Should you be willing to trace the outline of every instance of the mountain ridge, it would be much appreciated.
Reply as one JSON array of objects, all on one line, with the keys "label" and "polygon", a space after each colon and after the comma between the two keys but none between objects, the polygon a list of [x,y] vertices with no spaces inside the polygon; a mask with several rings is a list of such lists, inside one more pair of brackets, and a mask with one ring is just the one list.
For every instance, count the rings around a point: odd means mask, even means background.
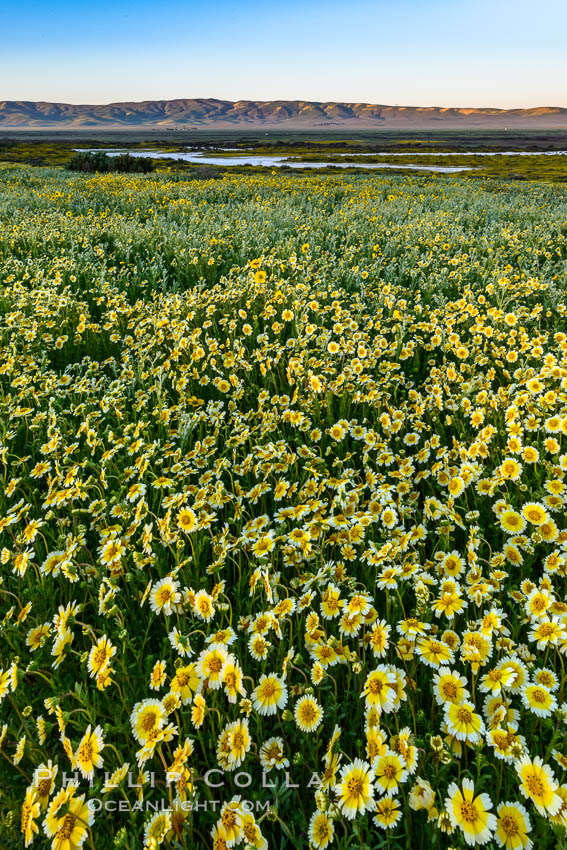
[{"label": "mountain ridge", "polygon": [[548,106],[515,109],[438,107],[397,106],[356,102],[327,102],[296,100],[255,101],[251,100],[228,101],[215,98],[189,98],[168,100],[128,101],[105,104],[75,104],[41,101],[0,101],[0,129],[60,129],[124,128],[198,129],[202,127],[309,127],[318,128],[327,126],[416,128],[443,127],[501,127],[567,128],[567,108]]}]

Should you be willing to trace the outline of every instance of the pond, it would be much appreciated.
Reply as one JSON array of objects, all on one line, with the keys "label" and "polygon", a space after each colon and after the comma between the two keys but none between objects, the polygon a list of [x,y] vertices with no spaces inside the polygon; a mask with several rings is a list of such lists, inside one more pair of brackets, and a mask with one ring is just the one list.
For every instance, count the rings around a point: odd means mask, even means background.
[{"label": "pond", "polygon": [[[346,154],[343,161],[333,162],[326,162],[294,161],[285,156],[249,154],[230,156],[216,156],[206,151],[180,152],[140,151],[130,151],[114,149],[74,149],[78,152],[91,153],[104,153],[110,156],[116,156],[127,153],[134,157],[145,157],[157,159],[165,159],[180,160],[205,165],[221,165],[225,166],[244,165],[272,167],[307,168],[320,168],[331,167],[342,168],[387,169],[399,169],[400,165],[385,163],[359,163],[350,161],[350,156],[358,156],[366,154]],[[403,163],[403,169],[431,172],[452,173],[474,170],[468,166],[452,166]]]}]

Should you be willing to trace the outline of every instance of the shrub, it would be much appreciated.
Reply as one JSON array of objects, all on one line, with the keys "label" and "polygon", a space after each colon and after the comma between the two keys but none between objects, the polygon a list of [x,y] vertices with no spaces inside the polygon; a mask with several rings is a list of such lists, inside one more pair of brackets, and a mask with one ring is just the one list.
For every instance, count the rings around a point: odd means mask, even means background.
[{"label": "shrub", "polygon": [[129,173],[147,173],[153,171],[154,167],[154,163],[150,158],[144,157],[135,157],[128,154],[121,154],[117,156],[110,156],[102,152],[95,153],[77,153],[70,159],[66,166],[67,170],[94,173],[96,172],[101,173],[115,171]]}]

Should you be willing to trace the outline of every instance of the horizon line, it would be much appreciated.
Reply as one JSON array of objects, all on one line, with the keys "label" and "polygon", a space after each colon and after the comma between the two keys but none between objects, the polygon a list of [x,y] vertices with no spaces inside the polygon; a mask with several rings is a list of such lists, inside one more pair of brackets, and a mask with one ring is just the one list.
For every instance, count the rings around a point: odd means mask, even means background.
[{"label": "horizon line", "polygon": [[472,109],[476,110],[508,112],[538,109],[552,109],[565,110],[567,106],[563,106],[546,103],[529,106],[496,107],[492,106],[472,106],[468,105],[456,106],[445,106],[438,104],[425,104],[383,103],[361,100],[319,100],[304,98],[276,98],[272,99],[254,98],[241,98],[234,100],[228,98],[212,97],[166,97],[164,98],[151,98],[139,100],[133,99],[114,100],[106,102],[75,102],[64,100],[32,100],[28,98],[1,98],[0,103],[22,103],[49,104],[69,106],[87,106],[92,107],[111,106],[130,103],[137,104],[162,102],[169,103],[179,101],[215,101],[234,104],[243,103],[301,103],[324,104],[339,104],[375,106],[387,108],[418,109]]}]

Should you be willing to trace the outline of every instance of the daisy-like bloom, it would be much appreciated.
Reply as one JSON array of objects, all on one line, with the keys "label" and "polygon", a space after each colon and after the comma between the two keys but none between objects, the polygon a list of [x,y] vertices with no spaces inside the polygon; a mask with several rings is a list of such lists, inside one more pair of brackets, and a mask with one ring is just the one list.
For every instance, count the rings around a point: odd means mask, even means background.
[{"label": "daisy-like bloom", "polygon": [[329,433],[333,440],[339,441],[343,439],[346,433],[346,430],[340,423],[336,423],[329,429]]},{"label": "daisy-like bloom", "polygon": [[456,498],[464,491],[465,485],[463,479],[459,476],[455,476],[449,480],[447,486],[451,497]]},{"label": "daisy-like bloom", "polygon": [[[56,669],[59,667],[65,658],[66,649],[73,643],[74,635],[70,629],[65,628],[60,632],[58,632],[58,636],[53,645],[51,652],[55,657],[52,666]],[[2,695],[1,690],[1,680],[0,683],[0,699]]]},{"label": "daisy-like bloom", "polygon": [[416,811],[424,809],[428,811],[434,806],[435,798],[435,792],[429,782],[420,777],[416,781],[411,790],[408,799],[410,808]]},{"label": "daisy-like bloom", "polygon": [[414,638],[420,635],[422,635],[431,628],[430,624],[421,621],[414,617],[409,617],[402,621],[396,626],[399,633],[410,638]]},{"label": "daisy-like bloom", "polygon": [[540,717],[550,717],[557,707],[557,701],[553,695],[548,689],[541,685],[535,684],[525,685],[521,692],[523,704],[532,712]]},{"label": "daisy-like bloom", "polygon": [[212,846],[213,850],[228,850],[229,845],[227,843],[226,837],[226,833],[220,821],[212,827],[211,834],[213,842]]},{"label": "daisy-like bloom", "polygon": [[295,706],[294,713],[295,720],[300,730],[304,732],[315,732],[321,723],[323,718],[323,710],[315,698],[309,695],[305,695],[298,700]]},{"label": "daisy-like bloom", "polygon": [[191,646],[189,638],[178,631],[176,627],[168,634],[168,638],[172,646],[181,657],[191,656],[194,652]]},{"label": "daisy-like bloom", "polygon": [[391,529],[395,527],[398,523],[398,517],[396,511],[390,507],[386,507],[382,512],[381,516],[381,520],[384,525],[387,529]]},{"label": "daisy-like bloom", "polygon": [[385,829],[390,829],[398,823],[402,816],[401,806],[398,799],[388,796],[377,801],[375,811],[376,813],[373,819],[375,824],[379,827]]},{"label": "daisy-like bloom", "polygon": [[541,590],[535,587],[528,595],[525,605],[525,609],[528,616],[539,619],[544,615],[553,602],[553,598],[547,590]]},{"label": "daisy-like bloom", "polygon": [[548,668],[543,668],[536,671],[534,675],[534,679],[536,683],[546,688],[552,692],[556,691],[559,687],[560,682],[555,672]]},{"label": "daisy-like bloom", "polygon": [[553,823],[565,828],[567,824],[567,785],[558,785],[557,792],[561,800],[561,806],[555,815],[550,815],[549,820]]},{"label": "daisy-like bloom", "polygon": [[529,850],[534,844],[529,837],[531,825],[528,813],[523,805],[517,802],[504,802],[497,807],[497,824],[495,836],[496,842],[507,850]]},{"label": "daisy-like bloom", "polygon": [[66,555],[64,551],[55,551],[48,554],[40,568],[41,572],[46,575],[52,575],[55,577],[59,574],[62,562],[66,559]]},{"label": "daisy-like bloom", "polygon": [[371,608],[371,597],[366,593],[357,592],[350,599],[347,607],[349,614],[359,614],[363,616],[367,615]]},{"label": "daisy-like bloom", "polygon": [[547,419],[544,424],[545,430],[549,433],[556,433],[562,431],[562,420],[560,416],[552,416]]},{"label": "daisy-like bloom", "polygon": [[252,553],[258,558],[266,557],[275,547],[273,532],[268,532],[268,533],[258,538],[252,547]]},{"label": "daisy-like bloom", "polygon": [[215,611],[212,597],[203,589],[198,591],[195,595],[193,603],[193,608],[197,616],[206,622],[208,622],[213,618]]},{"label": "daisy-like bloom", "polygon": [[565,640],[566,634],[565,625],[559,618],[560,617],[544,617],[531,628],[529,635],[530,639],[536,642],[538,650],[546,649],[550,645],[562,644]]},{"label": "daisy-like bloom", "polygon": [[502,529],[508,534],[515,535],[521,534],[525,528],[526,523],[521,514],[512,509],[507,509],[502,512],[499,518]]},{"label": "daisy-like bloom", "polygon": [[452,703],[445,706],[445,718],[449,733],[460,741],[466,741],[473,744],[479,742],[485,730],[483,721],[480,715],[476,714],[474,704],[467,702],[461,703]]},{"label": "daisy-like bloom", "polygon": [[396,679],[395,674],[384,665],[379,665],[376,669],[369,674],[366,681],[360,698],[365,698],[367,708],[375,707],[379,711],[390,712],[393,708],[395,702],[396,692],[395,687]]},{"label": "daisy-like bloom", "polygon": [[333,822],[325,812],[315,811],[310,820],[308,833],[310,842],[317,850],[323,850],[334,840],[334,826]]},{"label": "daisy-like bloom", "polygon": [[57,794],[49,805],[43,825],[47,837],[52,839],[52,847],[56,850],[75,850],[83,846],[88,834],[88,828],[94,822],[94,811],[85,803],[85,794],[75,795],[78,788],[77,784],[71,783]]},{"label": "daisy-like bloom", "polygon": [[251,741],[247,719],[239,719],[230,724],[227,728],[229,735],[228,743],[230,751],[230,769],[234,769],[242,764],[251,745]]},{"label": "daisy-like bloom", "polygon": [[194,699],[191,711],[191,720],[193,725],[197,730],[201,727],[204,721],[206,710],[206,703],[201,694],[197,694]]},{"label": "daisy-like bloom", "polygon": [[454,578],[462,572],[464,568],[464,561],[457,551],[453,550],[445,555],[441,565],[444,573],[446,575]]},{"label": "daisy-like bloom", "polygon": [[422,662],[428,666],[438,668],[454,661],[454,654],[451,648],[438,639],[429,636],[427,637],[419,638],[416,644],[416,654],[420,657]]},{"label": "daisy-like bloom", "polygon": [[540,526],[548,521],[549,517],[545,508],[539,503],[531,502],[525,504],[522,508],[522,516],[530,523],[536,526]]},{"label": "daisy-like bloom", "polygon": [[213,690],[217,690],[221,688],[223,679],[224,667],[228,658],[228,651],[224,644],[220,644],[214,643],[200,653],[197,663],[197,671],[202,680],[206,681],[207,687]]},{"label": "daisy-like bloom", "polygon": [[51,630],[51,626],[50,623],[46,622],[29,630],[26,637],[26,643],[32,653],[43,645]]},{"label": "daisy-like bloom", "polygon": [[53,766],[52,762],[50,759],[47,764],[41,763],[34,772],[33,784],[36,791],[37,799],[43,812],[46,809],[50,796],[53,790],[55,781],[58,771],[58,765]]},{"label": "daisy-like bloom", "polygon": [[13,762],[15,765],[19,764],[22,759],[24,755],[27,737],[24,734],[19,740],[17,744],[16,750],[13,756]]},{"label": "daisy-like bloom", "polygon": [[61,735],[61,742],[66,755],[72,768],[75,769],[76,763],[75,755],[73,751],[72,744],[69,738],[63,733]]},{"label": "daisy-like bloom", "polygon": [[76,764],[83,776],[90,779],[94,776],[94,769],[103,766],[103,759],[100,754],[104,747],[102,728],[98,725],[92,732],[89,725],[79,745],[75,754]]},{"label": "daisy-like bloom", "polygon": [[466,843],[470,845],[479,844],[485,844],[493,838],[493,834],[496,828],[496,817],[490,813],[492,802],[487,794],[474,795],[474,783],[468,778],[463,778],[462,789],[452,782],[448,789],[448,795],[445,801],[446,810],[450,819],[452,826],[462,830]]},{"label": "daisy-like bloom", "polygon": [[336,774],[339,767],[341,756],[336,753],[328,752],[324,755],[324,769],[321,778],[321,788],[326,790],[334,788],[336,779]]},{"label": "daisy-like bloom", "polygon": [[479,631],[466,631],[463,636],[460,651],[462,659],[471,664],[472,671],[476,673],[482,664],[484,664],[488,658],[492,654],[493,648],[491,637],[486,635]]},{"label": "daisy-like bloom", "polygon": [[558,784],[550,767],[537,755],[533,760],[527,754],[516,762],[516,769],[520,779],[520,792],[527,798],[531,800],[540,814],[556,815],[562,805],[562,801],[557,791]]},{"label": "daisy-like bloom", "polygon": [[497,726],[488,730],[487,741],[494,749],[494,754],[498,759],[508,763],[513,763],[518,754],[524,752],[526,748],[526,743],[524,738],[513,731],[509,727],[503,728]]},{"label": "daisy-like bloom", "polygon": [[99,552],[100,560],[103,565],[111,567],[119,563],[126,550],[125,547],[119,538],[112,537],[100,547]]},{"label": "daisy-like bloom", "polygon": [[[554,512],[561,510],[563,508],[564,500],[561,496],[555,495],[548,495],[543,500],[547,508]],[[558,553],[551,553],[556,555]]]},{"label": "daisy-like bloom", "polygon": [[266,840],[263,836],[254,816],[251,812],[241,811],[240,815],[241,819],[241,827],[243,840],[246,846],[255,850],[268,850],[268,844]]},{"label": "daisy-like bloom", "polygon": [[178,589],[180,584],[169,576],[167,576],[152,586],[149,597],[151,609],[156,613],[162,613],[168,616],[172,614],[174,610],[179,610],[179,604],[181,601],[181,594]]},{"label": "daisy-like bloom", "polygon": [[338,781],[335,786],[334,790],[338,796],[338,805],[343,815],[349,819],[354,819],[357,814],[363,814],[366,810],[374,811],[375,807],[374,792],[374,772],[368,763],[356,758],[353,763],[343,766]]},{"label": "daisy-like bloom", "polygon": [[113,790],[115,790],[124,779],[129,771],[130,765],[129,763],[125,763],[118,768],[117,768],[105,782],[103,788],[103,794],[108,793]]},{"label": "daisy-like bloom", "polygon": [[390,751],[376,759],[373,768],[377,787],[382,793],[391,794],[396,792],[400,783],[404,782],[407,777],[407,773],[404,762],[397,753]]},{"label": "daisy-like bloom", "polygon": [[235,656],[229,655],[225,664],[223,674],[223,683],[224,689],[230,703],[236,703],[238,694],[245,697],[247,693],[243,686],[243,672]]},{"label": "daisy-like bloom", "polygon": [[385,754],[388,750],[386,743],[386,733],[381,729],[373,727],[369,727],[365,730],[366,738],[366,752],[368,759],[371,764],[380,756]]},{"label": "daisy-like bloom", "polygon": [[516,545],[508,543],[504,545],[503,550],[505,556],[510,563],[517,566],[523,564],[523,558],[522,554],[520,550]]},{"label": "daisy-like bloom", "polygon": [[264,742],[260,749],[259,756],[262,767],[268,772],[273,769],[280,770],[289,766],[289,760],[284,755],[284,745],[282,737],[272,737]]},{"label": "daisy-like bloom", "polygon": [[390,742],[392,751],[400,755],[405,766],[408,776],[413,774],[417,768],[418,760],[418,751],[413,742],[413,735],[409,727],[405,727],[400,730],[398,734],[392,737]]},{"label": "daisy-like bloom", "polygon": [[345,601],[341,599],[341,593],[339,588],[335,585],[331,583],[325,589],[323,593],[320,606],[321,614],[325,619],[333,619],[341,613],[341,610],[345,603]]},{"label": "daisy-like bloom", "polygon": [[535,394],[541,393],[545,387],[541,380],[538,378],[531,378],[526,382],[526,386],[530,393]]},{"label": "daisy-like bloom", "polygon": [[197,517],[194,511],[187,507],[183,507],[178,514],[177,523],[179,528],[186,533],[192,533],[197,529],[198,523]]},{"label": "daisy-like bloom", "polygon": [[207,644],[216,643],[222,643],[227,646],[232,645],[237,638],[236,632],[230,627],[228,627],[218,630],[207,637],[206,642]]},{"label": "daisy-like bloom", "polygon": [[172,827],[170,813],[166,811],[154,813],[146,823],[144,831],[144,838],[145,846],[149,846],[151,841],[155,847],[164,842],[165,837]]},{"label": "daisy-like bloom", "polygon": [[230,848],[242,840],[242,825],[240,800],[240,796],[236,796],[230,801],[225,803],[221,809],[219,822],[223,829],[226,842]]},{"label": "daisy-like bloom", "polygon": [[485,698],[484,707],[484,711],[491,727],[504,723],[516,729],[518,725],[517,721],[518,717],[518,713],[515,709],[511,708],[508,701],[500,696],[494,696],[490,694]]},{"label": "daisy-like bloom", "polygon": [[339,660],[339,658],[333,646],[327,643],[319,642],[310,650],[313,657],[317,659],[317,663],[324,669],[331,667],[337,664]]},{"label": "daisy-like bloom", "polygon": [[110,660],[116,653],[117,649],[110,641],[106,635],[103,635],[91,649],[88,657],[87,666],[91,677],[95,678],[101,674],[110,664]]},{"label": "daisy-like bloom", "polygon": [[482,678],[479,684],[479,690],[484,693],[490,692],[495,695],[500,694],[503,687],[507,687],[515,681],[516,673],[514,669],[501,664],[497,667],[487,672]]},{"label": "daisy-like bloom", "polygon": [[183,705],[189,704],[200,685],[200,680],[196,665],[193,662],[187,665],[178,667],[170,684],[170,689],[172,693],[178,693]]},{"label": "daisy-like bloom", "polygon": [[139,766],[143,766],[147,760],[153,757],[156,746],[162,742],[170,742],[178,732],[177,728],[171,723],[169,723],[161,729],[151,732],[143,747],[138,750],[136,754]]},{"label": "daisy-like bloom", "polygon": [[41,809],[39,800],[37,796],[37,789],[33,786],[26,788],[26,793],[24,801],[22,805],[21,813],[20,830],[24,837],[24,846],[28,847],[34,839],[35,834],[40,832],[35,820],[39,817]]},{"label": "daisy-like bloom", "polygon": [[376,586],[381,589],[394,588],[398,587],[398,577],[400,574],[400,568],[395,566],[393,567],[387,567],[382,570],[377,579]]},{"label": "daisy-like bloom", "polygon": [[[33,557],[33,553],[28,550],[15,554],[14,561],[14,566],[12,572],[20,577],[24,577],[30,562],[30,557]],[[63,567],[63,561],[61,564],[61,570]]]},{"label": "daisy-like bloom", "polygon": [[442,585],[440,596],[432,602],[432,608],[437,618],[443,615],[449,620],[453,619],[455,615],[459,613],[466,607],[467,603],[460,595],[460,589],[451,579]]},{"label": "daisy-like bloom", "polygon": [[507,480],[517,481],[521,475],[522,465],[514,458],[508,457],[503,460],[498,470],[499,475],[504,479]]},{"label": "daisy-like bloom", "polygon": [[557,750],[552,750],[552,754],[556,762],[565,770],[567,770],[567,754],[563,754]]},{"label": "daisy-like bloom", "polygon": [[150,735],[163,728],[167,714],[163,704],[160,700],[149,698],[140,702],[135,705],[130,717],[130,721],[133,733],[139,743],[144,744]]},{"label": "daisy-like bloom", "polygon": [[12,687],[12,679],[10,670],[5,670],[0,669],[0,703]]},{"label": "daisy-like bloom", "polygon": [[469,692],[466,686],[467,684],[465,677],[461,676],[457,671],[453,671],[446,667],[441,667],[436,673],[433,680],[433,688],[436,701],[440,705],[451,703],[462,704],[469,696]]},{"label": "daisy-like bloom", "polygon": [[515,677],[513,682],[508,685],[508,689],[513,693],[520,693],[522,687],[528,680],[528,671],[526,665],[521,659],[514,655],[510,657],[506,658],[506,667],[514,669]]},{"label": "daisy-like bloom", "polygon": [[164,684],[166,676],[166,662],[163,660],[157,660],[151,672],[149,687],[153,690],[159,690]]},{"label": "daisy-like bloom", "polygon": [[146,491],[146,486],[143,482],[139,482],[134,484],[130,487],[126,498],[128,502],[135,502],[145,495]]},{"label": "daisy-like bloom", "polygon": [[559,535],[559,529],[554,520],[550,518],[544,523],[538,527],[538,532],[542,539],[547,543],[551,543],[558,539]]},{"label": "daisy-like bloom", "polygon": [[224,770],[231,770],[231,755],[230,740],[231,730],[227,725],[220,733],[217,740],[216,754],[219,765]]},{"label": "daisy-like bloom", "polygon": [[536,447],[530,446],[525,446],[522,452],[522,458],[524,462],[532,464],[536,463],[539,459],[539,452]]},{"label": "daisy-like bloom", "polygon": [[274,674],[267,675],[263,674],[260,678],[259,683],[251,694],[254,709],[261,715],[266,716],[276,714],[277,710],[284,708],[287,703],[288,695],[287,687],[284,680]]},{"label": "daisy-like bloom", "polygon": [[391,626],[387,624],[385,620],[380,620],[375,623],[371,632],[370,633],[370,647],[375,657],[385,657],[389,645],[389,638],[391,630]]},{"label": "daisy-like bloom", "polygon": [[349,612],[344,612],[340,621],[339,631],[341,635],[346,635],[349,637],[355,637],[359,632],[364,621],[363,616],[359,613],[350,614]]}]

